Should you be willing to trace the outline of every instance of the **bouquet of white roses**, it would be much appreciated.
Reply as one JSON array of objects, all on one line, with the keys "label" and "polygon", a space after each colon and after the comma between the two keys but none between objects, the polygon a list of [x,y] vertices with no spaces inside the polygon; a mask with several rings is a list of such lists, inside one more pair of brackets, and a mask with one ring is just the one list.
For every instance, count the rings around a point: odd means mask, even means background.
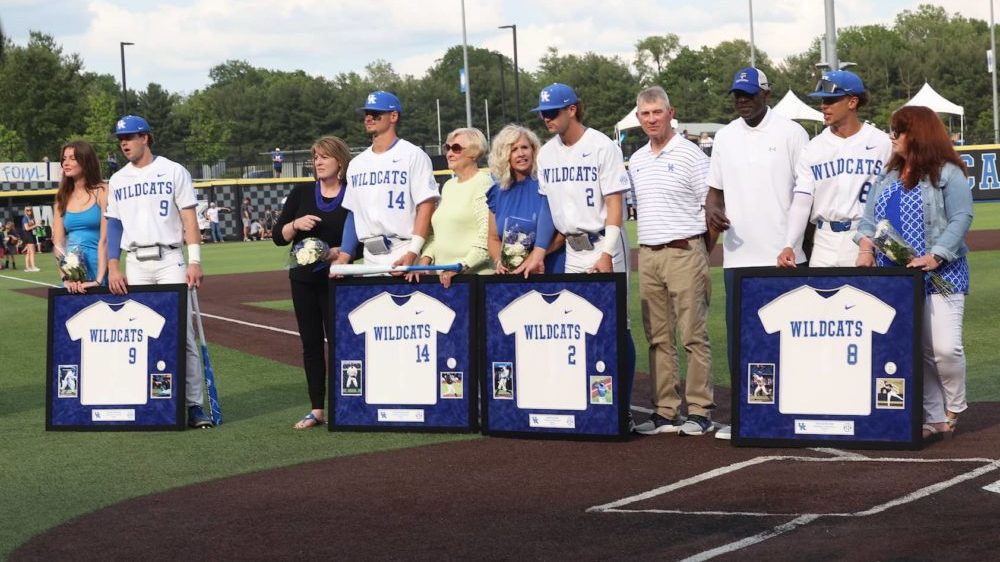
[{"label": "bouquet of white roses", "polygon": [[79,282],[86,282],[88,278],[86,263],[81,250],[78,246],[75,246],[68,251],[63,251],[59,261],[59,266],[66,281]]},{"label": "bouquet of white roses", "polygon": [[[872,240],[878,250],[898,265],[904,266],[917,256],[915,251],[893,227],[887,219],[883,219],[877,224]],[[930,281],[940,294],[947,296],[954,292],[954,286],[946,280],[936,271],[925,272]]]},{"label": "bouquet of white roses", "polygon": [[516,217],[507,217],[504,222],[501,253],[501,265],[508,270],[513,270],[522,264],[534,247],[536,234],[534,221],[524,219]]},{"label": "bouquet of white roses", "polygon": [[330,252],[330,248],[328,244],[317,238],[313,237],[307,237],[294,244],[290,252],[288,267],[290,268],[305,267],[317,264],[323,265]]}]

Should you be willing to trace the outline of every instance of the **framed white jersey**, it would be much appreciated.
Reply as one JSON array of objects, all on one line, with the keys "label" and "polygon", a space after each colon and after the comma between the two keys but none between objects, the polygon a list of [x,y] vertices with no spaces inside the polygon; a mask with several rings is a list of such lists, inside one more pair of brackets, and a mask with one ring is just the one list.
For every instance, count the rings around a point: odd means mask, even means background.
[{"label": "framed white jersey", "polygon": [[331,285],[331,325],[329,365],[330,430],[385,430],[470,431],[478,426],[478,398],[475,392],[457,392],[456,381],[461,381],[461,388],[474,388],[478,381],[472,366],[474,349],[471,343],[476,323],[472,305],[476,276],[457,276],[450,289],[444,289],[434,277],[422,277],[420,285],[391,277],[344,279]]},{"label": "framed white jersey", "polygon": [[[830,446],[861,448],[919,448],[921,434],[923,279],[921,272],[900,268],[816,268],[778,269],[771,267],[740,270],[735,279],[737,380],[732,381],[733,440],[736,445]],[[910,400],[890,403],[885,396],[889,387]]]},{"label": "framed white jersey", "polygon": [[482,383],[481,388],[484,433],[493,434],[626,439],[628,398],[623,396],[623,373],[626,326],[625,273],[547,275],[526,280],[518,276],[482,276],[479,300],[482,317],[480,338]]},{"label": "framed white jersey", "polygon": [[185,426],[185,345],[187,325],[187,288],[185,284],[131,286],[127,297],[113,295],[106,289],[91,289],[84,295],[72,295],[61,288],[49,291],[49,314],[47,414],[46,427],[50,430],[182,430]]}]

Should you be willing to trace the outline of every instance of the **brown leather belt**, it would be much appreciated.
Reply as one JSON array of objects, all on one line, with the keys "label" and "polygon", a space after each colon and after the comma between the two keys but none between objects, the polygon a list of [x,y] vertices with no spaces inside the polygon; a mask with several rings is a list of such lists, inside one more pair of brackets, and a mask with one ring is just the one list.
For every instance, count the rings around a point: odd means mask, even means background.
[{"label": "brown leather belt", "polygon": [[690,249],[690,245],[689,240],[699,239],[703,235],[699,234],[689,237],[689,238],[673,240],[669,242],[661,244],[649,245],[640,244],[640,247],[648,249],[652,251],[658,251],[667,248],[680,249],[685,250]]}]

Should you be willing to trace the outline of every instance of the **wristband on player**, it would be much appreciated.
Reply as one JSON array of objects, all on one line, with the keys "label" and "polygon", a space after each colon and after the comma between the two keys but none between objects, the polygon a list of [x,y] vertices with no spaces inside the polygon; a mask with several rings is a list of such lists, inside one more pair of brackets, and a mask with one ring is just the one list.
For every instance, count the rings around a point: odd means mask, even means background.
[{"label": "wristband on player", "polygon": [[874,255],[874,251],[872,250],[861,250],[860,249],[859,254],[863,254]]},{"label": "wristband on player", "polygon": [[200,251],[200,244],[187,244],[188,260],[188,264],[200,264],[201,260]]},{"label": "wristband on player", "polygon": [[422,249],[426,241],[424,237],[414,234],[411,236],[411,240],[408,251],[413,253],[419,256]]},{"label": "wristband on player", "polygon": [[599,250],[604,253],[613,256],[618,246],[621,228],[617,225],[605,225],[605,236],[601,241],[599,245]]}]

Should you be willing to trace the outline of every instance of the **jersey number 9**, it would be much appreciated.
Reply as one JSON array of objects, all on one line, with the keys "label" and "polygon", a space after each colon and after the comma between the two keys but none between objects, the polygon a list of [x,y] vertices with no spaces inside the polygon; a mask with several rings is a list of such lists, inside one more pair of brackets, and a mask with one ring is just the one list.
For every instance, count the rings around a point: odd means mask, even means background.
[{"label": "jersey number 9", "polygon": [[159,215],[165,217],[169,214],[169,200],[160,200],[160,210]]}]

